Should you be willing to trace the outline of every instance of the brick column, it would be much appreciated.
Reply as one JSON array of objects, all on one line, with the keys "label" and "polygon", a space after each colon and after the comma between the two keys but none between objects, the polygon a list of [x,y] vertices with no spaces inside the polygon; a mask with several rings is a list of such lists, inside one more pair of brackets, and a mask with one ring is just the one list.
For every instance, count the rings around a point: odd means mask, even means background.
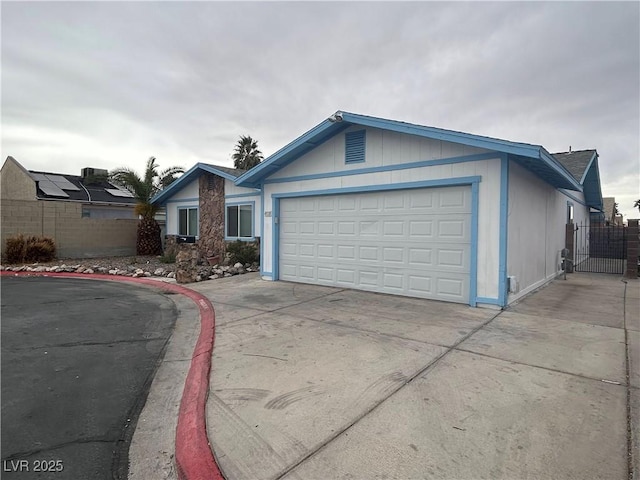
[{"label": "brick column", "polygon": [[626,229],[627,262],[627,267],[625,276],[628,278],[638,278],[638,269],[639,237],[638,239],[639,231],[639,219],[628,220],[628,226]]},{"label": "brick column", "polygon": [[565,267],[565,271],[568,273],[573,273],[574,249],[575,228],[573,223],[566,224],[565,239],[565,248],[569,250],[569,254],[567,258],[570,260]]}]

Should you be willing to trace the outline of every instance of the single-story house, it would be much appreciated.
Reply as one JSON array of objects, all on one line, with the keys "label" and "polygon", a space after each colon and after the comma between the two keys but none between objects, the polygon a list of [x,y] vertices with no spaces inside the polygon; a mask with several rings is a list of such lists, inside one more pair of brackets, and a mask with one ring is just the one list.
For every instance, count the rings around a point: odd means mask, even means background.
[{"label": "single-story house", "polygon": [[[215,209],[219,237],[224,230],[224,240],[260,238],[262,278],[333,286],[479,305],[505,306],[557,276],[561,268],[567,222],[586,223],[603,214],[597,153],[570,152],[553,155],[541,146],[515,142],[339,111],[245,173],[199,163],[154,200],[167,206],[167,233],[178,233],[178,219],[192,214],[179,211],[190,208]],[[224,181],[224,209],[220,192],[215,206],[202,200],[205,172]]]},{"label": "single-story house", "polygon": [[19,234],[51,237],[56,242],[59,258],[93,257],[107,255],[135,255],[137,218],[134,212],[136,201],[129,191],[107,182],[107,170],[85,167],[79,175],[27,170],[14,158],[8,155],[0,171],[0,196],[2,200],[2,248],[4,252],[6,238]]}]

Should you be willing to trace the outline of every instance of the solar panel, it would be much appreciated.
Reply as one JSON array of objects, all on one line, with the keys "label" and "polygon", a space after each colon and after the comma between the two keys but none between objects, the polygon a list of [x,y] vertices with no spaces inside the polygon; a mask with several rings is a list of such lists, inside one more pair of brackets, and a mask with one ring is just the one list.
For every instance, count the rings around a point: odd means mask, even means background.
[{"label": "solar panel", "polygon": [[44,180],[38,182],[38,186],[46,195],[66,198],[70,196],[52,182]]},{"label": "solar panel", "polygon": [[46,179],[50,181],[63,190],[78,191],[81,189],[77,187],[67,179],[65,177],[58,175],[46,175]]},{"label": "solar panel", "polygon": [[30,173],[30,174],[35,181],[38,181],[47,180],[46,176],[44,174],[36,173]]},{"label": "solar panel", "polygon": [[133,198],[133,194],[130,192],[126,190],[122,189],[116,189],[118,188],[114,189],[105,189],[107,192],[114,196],[119,197]]}]

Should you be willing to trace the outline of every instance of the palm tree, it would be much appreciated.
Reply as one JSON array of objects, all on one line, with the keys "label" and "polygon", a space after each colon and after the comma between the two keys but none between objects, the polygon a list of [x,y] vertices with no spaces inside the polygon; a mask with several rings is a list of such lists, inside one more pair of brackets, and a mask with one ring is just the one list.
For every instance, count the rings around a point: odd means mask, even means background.
[{"label": "palm tree", "polygon": [[637,207],[639,210],[640,212],[640,199],[638,200],[636,200],[634,204],[634,207]]},{"label": "palm tree", "polygon": [[159,191],[168,186],[176,179],[176,175],[184,172],[183,168],[174,166],[159,172],[156,158],[152,156],[147,161],[144,177],[140,177],[137,173],[128,167],[124,167],[113,170],[109,175],[110,180],[120,185],[130,191],[138,202],[135,208],[135,213],[141,217],[137,232],[137,238],[136,251],[138,255],[162,255],[162,247],[160,229],[155,217],[159,207],[155,204],[151,204],[151,200]]},{"label": "palm tree", "polygon": [[262,153],[258,148],[257,141],[248,136],[241,135],[234,149],[234,153],[232,154],[232,158],[234,161],[234,167],[238,169],[248,170],[259,164],[263,159]]}]

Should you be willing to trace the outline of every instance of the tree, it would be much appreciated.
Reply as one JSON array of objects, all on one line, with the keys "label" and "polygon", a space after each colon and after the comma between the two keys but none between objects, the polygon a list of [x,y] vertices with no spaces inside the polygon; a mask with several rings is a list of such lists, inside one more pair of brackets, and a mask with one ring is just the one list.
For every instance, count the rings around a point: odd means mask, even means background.
[{"label": "tree", "polygon": [[234,153],[232,154],[232,158],[234,161],[234,167],[238,169],[248,170],[259,164],[263,159],[262,153],[258,148],[257,141],[248,136],[241,135],[234,149]]},{"label": "tree", "polygon": [[137,173],[128,167],[124,167],[113,170],[109,175],[110,180],[120,185],[130,191],[138,202],[135,208],[135,213],[142,217],[138,226],[136,250],[138,255],[162,255],[162,247],[160,229],[155,217],[159,207],[151,203],[151,199],[161,190],[177,179],[176,175],[185,172],[181,167],[170,167],[160,172],[156,163],[156,158],[152,156],[147,161],[144,176],[140,177]]},{"label": "tree", "polygon": [[640,212],[640,199],[639,199],[635,201],[634,206],[635,207],[639,209]]}]

